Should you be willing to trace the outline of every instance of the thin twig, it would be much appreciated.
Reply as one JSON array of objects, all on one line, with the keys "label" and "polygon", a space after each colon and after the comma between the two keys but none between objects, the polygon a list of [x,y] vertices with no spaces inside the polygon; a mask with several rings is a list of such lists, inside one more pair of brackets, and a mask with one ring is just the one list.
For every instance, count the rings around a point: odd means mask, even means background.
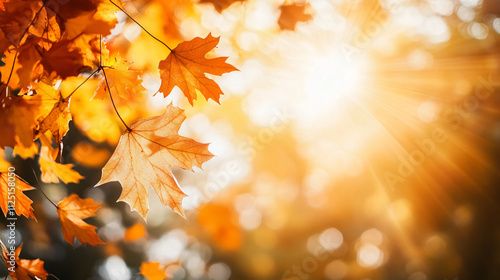
[{"label": "thin twig", "polygon": [[99,67],[102,67],[103,56],[102,55],[102,33],[100,36],[100,54]]},{"label": "thin twig", "polygon": [[10,81],[14,70],[15,64],[15,62],[17,58],[18,53],[18,49],[16,47],[16,50],[13,61],[11,69],[7,80],[5,84],[6,86],[6,92],[7,96],[5,97],[8,97],[8,91],[7,91],[9,84]]},{"label": "thin twig", "polygon": [[32,20],[22,34],[17,44],[16,51],[14,58],[9,76],[6,83],[5,83],[7,87],[11,79],[15,65],[16,60],[18,55],[18,50],[22,40],[27,33],[29,29],[33,24],[38,17],[42,9],[45,7],[46,3],[45,1],[42,6],[37,12]]},{"label": "thin twig", "polygon": [[63,102],[66,102],[80,87],[84,84],[94,75],[99,71],[100,71],[100,68],[97,69],[93,72],[79,85],[65,98],[64,97]]},{"label": "thin twig", "polygon": [[138,22],[123,9],[111,0],[109,0],[111,3],[119,9],[128,17],[133,21],[142,29],[150,36],[154,39],[162,44],[166,47],[171,51],[173,50],[165,43],[153,35],[148,31]]},{"label": "thin twig", "polygon": [[60,280],[58,277],[53,274],[49,273],[48,275],[53,277],[54,278],[58,280]]}]

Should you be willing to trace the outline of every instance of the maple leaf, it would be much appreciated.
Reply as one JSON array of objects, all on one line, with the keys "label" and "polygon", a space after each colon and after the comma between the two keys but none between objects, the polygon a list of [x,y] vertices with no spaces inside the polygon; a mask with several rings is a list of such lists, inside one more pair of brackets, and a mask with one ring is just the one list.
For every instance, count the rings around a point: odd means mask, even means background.
[{"label": "maple leaf", "polygon": [[165,269],[161,269],[160,267],[160,263],[150,262],[148,263],[142,263],[140,269],[140,273],[146,278],[150,280],[162,280],[166,278],[167,278],[167,276],[165,272]]},{"label": "maple leaf", "polygon": [[218,75],[239,70],[226,62],[227,57],[221,57],[210,59],[205,58],[205,55],[211,50],[216,47],[219,41],[219,37],[215,38],[210,34],[205,38],[196,37],[192,40],[181,43],[169,54],[165,60],[160,61],[159,66],[161,81],[159,92],[163,92],[164,97],[168,96],[174,87],[177,85],[188,99],[191,105],[196,98],[198,89],[204,95],[207,100],[211,98],[218,103],[220,97],[223,93],[220,88],[213,80],[206,77],[206,74]]},{"label": "maple leaf", "polygon": [[128,100],[130,97],[139,92],[143,92],[145,90],[141,84],[142,82],[139,76],[139,72],[129,69],[130,63],[125,60],[118,54],[115,59],[115,61],[110,68],[102,69],[106,72],[107,84],[104,77],[100,82],[95,92],[94,98],[100,99],[104,99],[107,95],[107,85],[109,85],[110,89],[113,89],[117,91],[119,96],[124,100]]},{"label": "maple leaf", "polygon": [[0,97],[0,126],[3,130],[4,134],[0,141],[0,147],[10,146],[14,148],[14,152],[24,158],[33,157],[39,150],[33,141],[48,130],[52,133],[57,143],[60,144],[63,137],[69,129],[68,121],[72,118],[68,108],[69,102],[63,99],[59,92],[49,85],[40,82],[33,84],[33,88],[32,95],[25,94],[18,96]]},{"label": "maple leaf", "polygon": [[[91,1],[77,1],[73,0],[71,5],[65,5],[62,7],[68,8],[58,13],[65,19],[65,25],[64,23],[67,38],[72,39],[83,34],[100,34],[104,37],[111,34],[111,29],[113,29],[117,22],[118,22],[114,13],[115,9],[113,5],[107,1]],[[118,3],[121,5],[121,1],[115,1]]]},{"label": "maple leaf", "polygon": [[281,13],[278,22],[281,30],[295,30],[296,24],[299,22],[306,22],[312,19],[312,16],[306,12],[307,5],[300,5],[295,3],[293,4],[280,6]]},{"label": "maple leaf", "polygon": [[49,146],[42,145],[39,161],[40,167],[42,173],[41,180],[46,183],[59,183],[59,179],[64,182],[64,184],[73,183],[77,183],[85,177],[80,175],[77,171],[73,170],[73,164],[65,164],[57,163],[56,159],[59,152],[58,149],[54,149]]},{"label": "maple leaf", "polygon": [[131,125],[129,129],[122,136],[114,153],[103,169],[101,179],[96,186],[113,181],[119,181],[123,189],[118,201],[123,201],[127,203],[145,219],[149,208],[148,204],[149,190],[152,186],[163,205],[168,206],[183,217],[182,206],[182,199],[186,196],[179,187],[170,169],[174,166],[193,171],[192,166],[199,167],[213,156],[208,150],[208,144],[199,143],[189,138],[179,136],[178,131],[185,118],[184,111],[169,104],[164,114],[140,120]]},{"label": "maple leaf", "polygon": [[202,0],[198,3],[209,3],[213,4],[214,8],[220,13],[231,5],[236,2],[243,2],[246,0]]},{"label": "maple leaf", "polygon": [[72,194],[57,204],[57,213],[60,219],[64,240],[74,246],[74,240],[75,236],[83,245],[87,243],[93,246],[104,243],[99,237],[95,231],[96,227],[84,222],[83,219],[94,216],[96,211],[100,206],[100,204],[96,203],[95,204],[91,198],[83,199],[79,198],[77,194]]},{"label": "maple leaf", "polygon": [[41,82],[33,84],[32,87],[40,102],[40,116],[38,119],[38,126],[35,135],[35,139],[49,130],[57,144],[61,143],[63,137],[69,129],[69,122],[71,119],[71,114],[69,110],[69,100],[64,99],[61,93],[51,86]]},{"label": "maple leaf", "polygon": [[[8,198],[13,195],[14,195],[15,207],[14,208],[16,215],[20,216],[22,215],[28,218],[32,218],[36,220],[33,211],[32,205],[32,200],[22,192],[26,191],[35,189],[18,176],[13,173],[9,172],[10,165],[4,158],[4,153],[2,150],[0,160],[0,206],[5,216],[7,217],[9,208],[8,200],[12,201],[13,200]],[[15,188],[14,194],[8,191],[10,187],[11,189],[13,184]],[[14,181],[11,177],[15,178]]]},{"label": "maple leaf", "polygon": [[22,151],[20,154],[24,158],[34,156],[36,153],[36,146],[33,142],[33,132],[38,123],[36,121],[38,114],[37,106],[31,102],[31,97],[25,96],[11,96],[5,97],[3,93],[0,97],[0,127],[2,130],[2,137],[0,137],[0,147],[4,148],[7,146],[14,147],[15,152]]},{"label": "maple leaf", "polygon": [[12,270],[8,269],[8,273],[12,278],[14,280],[31,280],[30,276],[39,279],[46,279],[49,274],[45,271],[44,267],[44,262],[39,259],[32,260],[22,259],[19,258],[19,255],[22,249],[22,244],[13,252],[14,261],[14,265],[11,261],[11,256],[7,249],[2,246],[4,264],[8,268],[13,268]]},{"label": "maple leaf", "polygon": [[40,60],[40,64],[43,65],[45,72],[50,75],[64,79],[73,76],[78,76],[83,71],[89,67],[85,63],[82,53],[79,48],[75,46],[73,41],[69,40],[60,41],[53,45],[48,51],[44,52]]},{"label": "maple leaf", "polygon": [[[39,17],[35,19],[35,16],[43,5],[43,1],[8,1],[3,3],[3,9],[0,9],[0,29],[6,38],[8,40],[3,41],[7,46],[18,46],[21,42],[25,30],[31,29],[30,31],[40,32],[40,30],[36,30],[37,27],[41,27],[43,23],[37,24],[36,21],[44,22],[42,21],[45,20]],[[6,52],[6,48],[0,49],[0,53]],[[32,25],[31,20],[35,20]]]}]

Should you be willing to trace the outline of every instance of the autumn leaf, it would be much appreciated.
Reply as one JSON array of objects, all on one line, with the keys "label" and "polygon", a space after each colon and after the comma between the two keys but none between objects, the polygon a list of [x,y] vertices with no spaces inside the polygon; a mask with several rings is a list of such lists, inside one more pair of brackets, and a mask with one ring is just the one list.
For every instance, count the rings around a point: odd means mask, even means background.
[{"label": "autumn leaf", "polygon": [[[6,218],[7,217],[9,205],[8,204],[9,200],[11,201],[13,200],[8,197],[14,195],[15,208],[14,206],[16,215],[20,216],[22,215],[28,218],[32,218],[36,220],[33,211],[34,211],[31,205],[33,201],[22,192],[35,189],[27,183],[18,176],[13,172],[9,172],[10,164],[3,158],[5,153],[1,150],[0,165],[0,206]],[[14,194],[10,193],[8,188],[12,188],[12,185],[16,185],[15,186]]]},{"label": "autumn leaf", "polygon": [[212,99],[218,103],[220,97],[223,93],[215,81],[207,77],[206,74],[219,75],[238,70],[233,66],[225,62],[228,57],[221,57],[210,59],[205,58],[205,55],[211,50],[216,47],[219,41],[219,37],[215,38],[210,34],[205,38],[197,37],[190,41],[184,42],[178,45],[168,56],[165,60],[160,61],[159,66],[161,80],[161,85],[159,91],[163,93],[164,97],[168,96],[174,87],[177,85],[187,98],[192,106],[197,97],[197,90],[201,92],[207,100]]},{"label": "autumn leaf", "polygon": [[[5,43],[8,42],[7,47],[11,46],[15,46],[20,43],[25,30],[27,30],[30,26],[31,21],[34,20],[32,27],[28,30],[37,33],[41,31],[35,29],[42,27],[44,19],[39,17],[35,19],[36,14],[41,8],[44,2],[40,1],[8,1],[3,3],[3,9],[0,10],[0,29],[6,37]],[[0,50],[1,54],[6,51],[6,47]],[[40,20],[40,24],[36,23]]]},{"label": "autumn leaf", "polygon": [[165,269],[161,269],[159,263],[150,262],[148,263],[142,263],[140,269],[141,274],[145,277],[150,280],[162,280],[166,278],[167,278],[167,276],[165,272]]},{"label": "autumn leaf", "polygon": [[71,119],[71,114],[69,110],[69,100],[64,99],[60,91],[55,90],[53,86],[41,82],[33,84],[32,88],[40,101],[40,116],[38,119],[38,126],[35,135],[35,139],[49,130],[52,134],[54,140],[57,144],[61,143],[62,139],[69,129],[69,122]]},{"label": "autumn leaf", "polygon": [[104,99],[107,95],[107,85],[109,85],[110,89],[116,91],[119,97],[126,101],[135,94],[141,93],[145,90],[141,84],[142,82],[139,76],[140,73],[129,68],[131,64],[125,60],[118,54],[111,64],[109,60],[102,63],[110,68],[107,67],[102,70],[106,72],[107,84],[104,78],[100,81],[93,97],[99,99]]},{"label": "autumn leaf", "polygon": [[81,54],[84,52],[74,45],[74,41],[68,40],[60,41],[56,43],[46,52],[43,55],[40,59],[40,64],[43,65],[43,68],[47,76],[58,77],[64,79],[73,76],[78,76],[81,72],[90,67],[85,62],[83,55]]},{"label": "autumn leaf", "polygon": [[168,206],[174,211],[183,216],[182,207],[182,199],[186,196],[179,187],[171,171],[171,167],[178,167],[192,171],[193,166],[199,167],[213,156],[208,150],[208,144],[201,144],[189,138],[179,136],[178,131],[185,118],[184,111],[170,104],[163,115],[142,119],[131,125],[130,129],[123,134],[114,153],[103,169],[102,176],[97,186],[113,181],[117,181],[121,183],[123,189],[118,201],[123,201],[127,203],[145,219],[149,208],[148,204],[149,190],[152,186],[164,206]]},{"label": "autumn leaf", "polygon": [[[89,7],[89,2],[85,1],[81,1],[80,10],[76,9],[75,8],[77,1],[72,0],[72,5],[63,6],[69,8],[65,10],[64,9],[62,17],[66,18],[65,27],[67,38],[71,39],[79,36],[83,34],[101,34],[103,37],[109,35],[117,22],[114,12],[116,9],[108,1],[102,0],[97,3],[97,1],[93,1],[92,6]],[[115,2],[120,4],[120,0]]]},{"label": "autumn leaf", "polygon": [[80,175],[77,171],[73,170],[73,164],[62,164],[55,161],[59,152],[58,149],[54,149],[50,146],[42,145],[39,161],[41,172],[41,180],[46,183],[59,183],[59,179],[64,182],[64,184],[74,183],[78,183],[84,177]]},{"label": "autumn leaf", "polygon": [[246,0],[202,0],[198,3],[209,3],[213,4],[214,8],[220,13],[231,5],[236,2],[243,2]]},{"label": "autumn leaf", "polygon": [[100,206],[100,204],[96,203],[95,204],[91,198],[83,199],[79,198],[76,194],[72,194],[57,204],[57,213],[60,219],[64,240],[73,245],[75,236],[83,245],[87,243],[93,246],[104,243],[99,237],[95,231],[96,227],[84,222],[83,219],[94,216],[96,211]]},{"label": "autumn leaf", "polygon": [[280,6],[281,13],[278,22],[281,30],[295,30],[296,24],[299,22],[306,22],[312,19],[312,15],[308,14],[306,10],[308,6],[306,5],[302,5],[294,3],[295,4],[284,5]]},{"label": "autumn leaf", "polygon": [[38,122],[36,121],[38,114],[37,106],[30,101],[31,97],[25,96],[11,96],[5,97],[3,93],[0,96],[0,128],[2,132],[2,137],[0,137],[0,147],[3,148],[9,146],[14,148],[15,152],[20,151],[23,158],[31,157],[35,155],[37,151],[36,146],[33,142],[34,132]]},{"label": "autumn leaf", "polygon": [[[3,255],[3,259],[4,263],[7,268],[9,276],[11,276],[13,280],[31,280],[33,277],[39,279],[46,279],[49,274],[45,271],[44,267],[44,262],[39,259],[32,260],[22,259],[19,258],[19,255],[22,249],[22,244],[13,252],[13,255],[9,252],[2,246]],[[14,260],[11,259],[13,256]],[[12,264],[11,260],[14,262]]]}]

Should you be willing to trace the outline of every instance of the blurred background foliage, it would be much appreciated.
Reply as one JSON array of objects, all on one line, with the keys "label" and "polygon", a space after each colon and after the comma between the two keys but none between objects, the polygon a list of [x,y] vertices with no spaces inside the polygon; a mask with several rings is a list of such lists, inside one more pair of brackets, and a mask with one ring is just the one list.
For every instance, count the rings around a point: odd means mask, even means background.
[{"label": "blurred background foliage", "polygon": [[[499,228],[500,136],[500,3],[495,0],[261,0],[232,1],[124,0],[125,9],[150,32],[172,46],[196,36],[204,37],[210,32],[222,39],[213,54],[227,57],[241,71],[214,78],[225,92],[220,105],[199,99],[191,108],[177,89],[167,98],[154,94],[159,86],[157,63],[168,55],[169,51],[146,35],[140,28],[118,11],[119,24],[106,40],[110,52],[118,52],[142,72],[148,94],[118,105],[126,122],[161,113],[169,102],[186,109],[188,117],[179,134],[210,144],[209,150],[217,156],[194,173],[177,169],[173,171],[182,189],[190,196],[184,200],[186,221],[162,205],[152,192],[147,224],[124,203],[115,203],[122,189],[116,184],[93,188],[123,129],[108,103],[95,99],[88,105],[98,80],[89,80],[70,101],[74,120],[64,143],[63,162],[71,162],[85,178],[80,184],[43,184],[49,196],[57,201],[74,192],[104,205],[89,222],[95,225],[105,245],[72,247],[63,240],[55,209],[37,191],[27,193],[33,200],[38,223],[18,220],[18,234],[22,236],[24,257],[44,259],[46,270],[62,279],[143,279],[138,270],[142,262],[160,262],[171,279],[486,279],[500,279],[500,232]],[[34,185],[36,181],[31,169],[37,162],[11,159],[19,175]],[[63,92],[73,90],[85,77],[67,79],[62,85]]]}]

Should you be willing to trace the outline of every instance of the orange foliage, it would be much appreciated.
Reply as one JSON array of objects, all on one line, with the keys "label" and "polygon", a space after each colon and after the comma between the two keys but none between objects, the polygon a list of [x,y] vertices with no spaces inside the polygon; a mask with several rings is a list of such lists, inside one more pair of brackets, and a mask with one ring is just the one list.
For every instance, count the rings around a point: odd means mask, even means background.
[{"label": "orange foliage", "polygon": [[39,259],[32,260],[22,259],[19,258],[19,255],[22,249],[22,243],[15,251],[7,250],[2,246],[3,255],[3,259],[4,263],[8,270],[9,276],[11,276],[13,280],[31,280],[33,276],[38,279],[47,279],[49,274],[45,271],[44,267],[44,262]]},{"label": "orange foliage", "polygon": [[198,217],[198,221],[204,230],[219,247],[225,250],[235,250],[239,248],[241,244],[241,233],[239,228],[235,222],[236,219],[234,210],[227,206],[220,204],[208,204],[200,208]]},{"label": "orange foliage", "polygon": [[223,57],[208,59],[204,57],[208,52],[217,46],[219,39],[210,34],[205,38],[196,38],[190,41],[179,44],[169,55],[166,59],[160,62],[159,66],[162,83],[159,91],[163,93],[165,97],[168,96],[174,87],[178,86],[187,98],[192,106],[197,94],[197,90],[201,92],[207,100],[212,99],[219,103],[219,98],[223,93],[218,85],[212,80],[207,77],[205,73],[215,75],[221,75],[228,72],[237,71],[235,67],[225,62],[227,58]]},{"label": "orange foliage", "polygon": [[91,198],[83,199],[79,198],[76,194],[72,194],[57,204],[57,212],[59,216],[62,228],[64,240],[73,245],[75,236],[83,245],[87,243],[94,246],[98,244],[104,244],[96,233],[95,231],[96,227],[88,224],[83,221],[84,218],[92,217],[100,206],[100,204],[94,203]]}]

